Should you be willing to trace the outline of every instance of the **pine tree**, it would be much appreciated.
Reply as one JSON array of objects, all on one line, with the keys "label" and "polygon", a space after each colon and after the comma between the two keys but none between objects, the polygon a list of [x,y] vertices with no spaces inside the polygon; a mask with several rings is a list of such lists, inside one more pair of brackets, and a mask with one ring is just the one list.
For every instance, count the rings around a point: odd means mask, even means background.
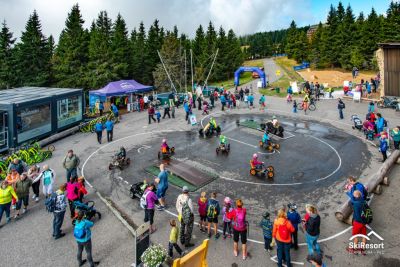
[{"label": "pine tree", "polygon": [[56,85],[60,87],[83,88],[87,88],[86,81],[86,72],[88,61],[88,54],[89,34],[83,27],[84,22],[78,4],[77,4],[72,7],[65,23],[65,27],[60,36],[57,48],[55,49],[53,65]]},{"label": "pine tree", "polygon": [[157,51],[161,49],[163,42],[161,38],[161,30],[159,26],[159,21],[155,20],[149,29],[148,33],[148,37],[146,41],[145,64],[143,67],[145,68],[145,74],[144,79],[145,83],[150,84],[154,83],[153,75],[152,75],[157,65],[160,61]]},{"label": "pine tree", "polygon": [[112,22],[108,15],[106,11],[101,11],[98,16],[96,22],[93,21],[90,32],[89,53],[88,74],[87,72],[88,85],[92,88],[99,88],[104,86],[108,83],[116,79],[116,75],[113,71],[111,41],[112,29],[111,31]]},{"label": "pine tree", "polygon": [[297,26],[294,20],[293,20],[290,25],[289,29],[287,31],[286,40],[286,44],[285,51],[288,56],[288,58],[293,58],[294,50],[297,37]]},{"label": "pine tree", "polygon": [[20,86],[24,85],[27,86],[44,86],[49,85],[50,65],[50,54],[48,51],[48,39],[42,34],[41,25],[36,9],[29,18],[25,27],[25,31],[22,31],[21,42],[16,45],[16,68],[15,66],[17,81],[17,85]]},{"label": "pine tree", "polygon": [[132,78],[141,83],[146,83],[145,77],[149,77],[145,75],[146,53],[146,33],[145,28],[143,22],[141,22],[137,33],[136,29],[132,32],[131,37],[131,49],[132,53],[131,58],[131,74]]},{"label": "pine tree", "polygon": [[346,12],[342,22],[340,25],[339,29],[340,35],[340,51],[341,49],[340,57],[339,61],[342,68],[350,70],[354,66],[350,63],[351,57],[351,53],[353,45],[354,39],[354,34],[356,29],[355,24],[355,18],[354,16],[350,5],[348,5],[346,9]]},{"label": "pine tree", "polygon": [[383,22],[382,27],[382,40],[386,42],[400,40],[400,2],[396,2],[392,1],[390,4],[388,9],[386,13],[386,20]]},{"label": "pine tree", "polygon": [[195,79],[196,83],[197,83],[204,80],[205,78],[205,70],[207,58],[204,58],[206,47],[206,43],[204,31],[202,25],[200,25],[196,31],[195,39],[194,39],[192,44],[193,56],[193,63],[195,67],[194,70]]},{"label": "pine tree", "polygon": [[361,40],[362,44],[360,47],[360,52],[364,55],[366,62],[363,67],[366,68],[372,68],[373,59],[374,53],[378,47],[378,42],[380,42],[381,31],[381,24],[382,18],[379,17],[373,7],[366,21],[365,21],[363,25],[362,30],[362,38]]},{"label": "pine tree", "polygon": [[355,23],[355,30],[353,36],[353,37],[356,41],[353,45],[351,49],[351,53],[350,62],[353,67],[356,67],[360,69],[365,65],[366,65],[366,61],[365,57],[362,53],[361,51],[364,44],[362,43],[363,35],[363,29],[365,21],[364,16],[365,15],[361,12],[357,18],[356,22]]},{"label": "pine tree", "polygon": [[227,40],[226,34],[224,30],[221,26],[218,33],[218,37],[216,42],[216,46],[219,50],[218,56],[214,67],[214,71],[213,80],[225,80],[228,78],[226,74],[228,68],[229,62],[228,53],[229,55]]},{"label": "pine tree", "polygon": [[[181,74],[181,64],[180,45],[179,40],[176,36],[174,32],[168,32],[163,44],[160,52],[162,56],[165,66],[169,74],[176,89],[179,90],[179,86]],[[169,80],[162,64],[163,63],[159,63],[156,68],[153,74],[155,81],[155,85],[159,90],[164,91],[169,91],[173,88]]]},{"label": "pine tree", "polygon": [[321,61],[322,41],[322,37],[324,29],[322,23],[320,22],[314,34],[312,35],[310,47],[310,61],[313,67],[318,68],[324,67],[323,66],[323,62]]},{"label": "pine tree", "polygon": [[241,48],[239,40],[236,35],[232,29],[231,28],[228,32],[227,37],[227,43],[226,41],[227,46],[226,50],[230,52],[227,55],[228,60],[225,63],[227,67],[226,72],[227,77],[232,77],[234,72],[237,68],[243,64],[244,60],[244,56],[242,51]]},{"label": "pine tree", "polygon": [[0,89],[13,87],[14,81],[13,66],[12,62],[13,58],[12,56],[13,50],[13,45],[15,41],[15,38],[13,38],[13,34],[7,26],[6,21],[3,21],[1,30],[0,35]]},{"label": "pine tree", "polygon": [[129,77],[129,66],[130,52],[128,34],[125,21],[119,13],[115,22],[114,22],[112,35],[111,38],[112,62],[112,67],[113,67],[112,71],[116,79],[125,79]]}]

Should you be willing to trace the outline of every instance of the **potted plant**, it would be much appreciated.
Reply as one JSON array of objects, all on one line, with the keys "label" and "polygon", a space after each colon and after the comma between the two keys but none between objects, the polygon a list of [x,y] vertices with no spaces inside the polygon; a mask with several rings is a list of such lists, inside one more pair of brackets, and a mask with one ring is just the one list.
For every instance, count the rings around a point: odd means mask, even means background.
[{"label": "potted plant", "polygon": [[166,249],[164,248],[159,244],[157,245],[153,245],[146,249],[143,254],[142,253],[141,259],[145,267],[157,267],[162,266],[162,264],[166,261],[168,256],[167,253]]}]

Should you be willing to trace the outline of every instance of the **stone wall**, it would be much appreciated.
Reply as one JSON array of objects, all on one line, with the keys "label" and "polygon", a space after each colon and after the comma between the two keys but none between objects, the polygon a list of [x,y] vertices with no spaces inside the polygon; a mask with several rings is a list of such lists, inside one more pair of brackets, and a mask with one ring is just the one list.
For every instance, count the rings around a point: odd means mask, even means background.
[{"label": "stone wall", "polygon": [[375,57],[376,57],[379,70],[380,76],[380,83],[378,88],[376,89],[380,91],[380,95],[383,96],[385,95],[384,88],[384,50],[381,48],[379,48],[375,53]]}]

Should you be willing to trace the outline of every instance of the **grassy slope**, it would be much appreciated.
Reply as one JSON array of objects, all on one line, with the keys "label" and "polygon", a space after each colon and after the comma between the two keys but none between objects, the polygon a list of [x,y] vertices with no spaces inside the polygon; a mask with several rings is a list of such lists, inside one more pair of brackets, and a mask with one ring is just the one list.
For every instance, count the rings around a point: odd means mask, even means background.
[{"label": "grassy slope", "polygon": [[[224,85],[224,87],[233,87],[234,85],[234,80],[233,78],[228,80],[223,81],[219,81],[210,83],[211,86],[220,86]],[[248,66],[261,67],[265,66],[263,65],[263,61],[262,59],[259,59],[255,60],[249,60],[244,62],[243,66]],[[249,72],[245,72],[240,75],[240,83],[241,85],[249,82],[253,80],[252,75],[253,74]]]}]

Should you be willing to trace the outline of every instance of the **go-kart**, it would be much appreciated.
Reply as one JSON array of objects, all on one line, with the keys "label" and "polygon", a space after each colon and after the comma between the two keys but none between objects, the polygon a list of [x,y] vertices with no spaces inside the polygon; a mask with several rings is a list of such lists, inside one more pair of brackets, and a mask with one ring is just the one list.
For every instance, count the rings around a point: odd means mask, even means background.
[{"label": "go-kart", "polygon": [[123,170],[123,168],[129,165],[131,161],[130,158],[126,158],[124,159],[120,158],[117,156],[113,156],[111,163],[109,165],[109,170],[114,170],[112,169],[119,168],[121,170]]},{"label": "go-kart", "polygon": [[275,127],[272,122],[273,121],[268,121],[268,122],[260,124],[260,127],[262,130],[267,132],[267,134],[270,133],[280,137],[283,137],[284,128],[281,126]]},{"label": "go-kart", "polygon": [[215,132],[217,136],[220,134],[221,130],[222,129],[218,126],[215,128],[211,126],[210,126],[206,132],[204,132],[204,129],[200,129],[199,131],[199,135],[203,137],[208,137],[208,138],[213,136],[213,135]]},{"label": "go-kart", "polygon": [[260,176],[264,177],[273,178],[274,176],[274,170],[273,166],[269,166],[265,168],[264,164],[263,163],[262,168],[258,168],[251,163],[250,175],[253,176]]},{"label": "go-kart", "polygon": [[172,147],[167,151],[162,151],[160,148],[160,151],[158,153],[158,159],[170,159],[170,157],[175,153],[175,149],[176,148]]},{"label": "go-kart", "polygon": [[230,151],[230,144],[221,144],[216,148],[216,152],[217,156],[220,152],[223,153],[224,153],[228,154]]},{"label": "go-kart", "polygon": [[259,140],[259,145],[261,148],[265,148],[266,150],[271,152],[272,151],[274,150],[272,149],[278,149],[276,150],[280,149],[280,144],[274,143],[270,142],[272,141],[267,141],[267,143],[265,143],[261,140],[260,142]]}]

